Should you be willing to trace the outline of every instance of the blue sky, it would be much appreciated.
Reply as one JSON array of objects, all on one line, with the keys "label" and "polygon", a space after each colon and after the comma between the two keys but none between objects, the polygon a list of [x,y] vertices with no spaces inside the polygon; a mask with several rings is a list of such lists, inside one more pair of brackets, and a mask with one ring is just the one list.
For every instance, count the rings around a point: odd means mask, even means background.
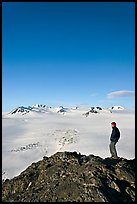
[{"label": "blue sky", "polygon": [[135,101],[134,95],[135,87],[135,3],[123,2],[96,2],[11,2],[3,2],[2,5],[2,107],[3,111],[8,111],[22,105],[26,106],[38,103],[54,106],[62,105],[66,106],[77,105],[84,105],[109,107],[113,105],[121,105],[125,107],[133,108]]}]

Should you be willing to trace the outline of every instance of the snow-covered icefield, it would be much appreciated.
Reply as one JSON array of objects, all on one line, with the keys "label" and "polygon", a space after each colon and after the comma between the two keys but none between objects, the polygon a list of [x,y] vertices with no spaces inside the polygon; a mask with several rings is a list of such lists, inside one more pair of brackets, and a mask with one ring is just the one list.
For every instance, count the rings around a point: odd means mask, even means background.
[{"label": "snow-covered icefield", "polygon": [[43,113],[33,112],[29,114],[23,115],[8,115],[5,113],[3,113],[2,120],[2,173],[3,179],[8,178],[12,178],[18,175],[29,166],[32,162],[36,162],[41,159],[45,156],[50,156],[59,151],[76,151],[86,155],[93,154],[99,156],[103,158],[110,157],[109,146],[109,142],[111,131],[111,122],[115,121],[121,133],[121,137],[119,141],[116,146],[118,154],[118,156],[123,157],[129,159],[135,158],[135,116],[134,112],[122,111],[115,111],[112,113],[106,111],[96,114],[92,113],[87,117],[83,116],[84,111],[80,110],[72,110],[63,115],[55,112],[49,112]]}]

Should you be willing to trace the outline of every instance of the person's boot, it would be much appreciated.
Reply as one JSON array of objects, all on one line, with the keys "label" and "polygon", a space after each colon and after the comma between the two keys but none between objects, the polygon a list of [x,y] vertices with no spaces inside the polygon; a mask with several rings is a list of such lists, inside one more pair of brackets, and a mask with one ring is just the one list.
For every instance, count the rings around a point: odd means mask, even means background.
[{"label": "person's boot", "polygon": [[109,158],[114,159],[118,159],[120,158],[116,156],[112,156]]}]

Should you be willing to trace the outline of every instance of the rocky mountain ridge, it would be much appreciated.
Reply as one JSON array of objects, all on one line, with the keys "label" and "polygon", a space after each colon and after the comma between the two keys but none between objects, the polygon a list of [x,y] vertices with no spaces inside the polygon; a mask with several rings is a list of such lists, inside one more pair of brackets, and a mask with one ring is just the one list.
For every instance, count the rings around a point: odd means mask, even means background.
[{"label": "rocky mountain ridge", "polygon": [[37,162],[32,164],[18,176],[10,180],[7,179],[2,186],[2,201],[5,202],[74,202],[72,201],[79,202],[135,202],[135,159],[128,160],[124,158],[114,159],[108,158],[102,159],[101,157],[93,155],[86,156],[76,152],[58,152],[50,157],[43,157],[43,159]]}]

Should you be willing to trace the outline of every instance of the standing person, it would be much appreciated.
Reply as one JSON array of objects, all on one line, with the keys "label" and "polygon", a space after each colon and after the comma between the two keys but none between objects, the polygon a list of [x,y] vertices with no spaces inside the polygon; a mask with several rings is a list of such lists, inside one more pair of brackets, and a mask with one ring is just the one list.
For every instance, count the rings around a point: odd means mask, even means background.
[{"label": "standing person", "polygon": [[114,122],[111,123],[112,129],[112,131],[110,139],[110,143],[109,147],[110,147],[111,158],[116,158],[114,159],[118,158],[116,148],[115,146],[118,141],[120,137],[120,132],[118,128],[116,127],[116,123]]}]

